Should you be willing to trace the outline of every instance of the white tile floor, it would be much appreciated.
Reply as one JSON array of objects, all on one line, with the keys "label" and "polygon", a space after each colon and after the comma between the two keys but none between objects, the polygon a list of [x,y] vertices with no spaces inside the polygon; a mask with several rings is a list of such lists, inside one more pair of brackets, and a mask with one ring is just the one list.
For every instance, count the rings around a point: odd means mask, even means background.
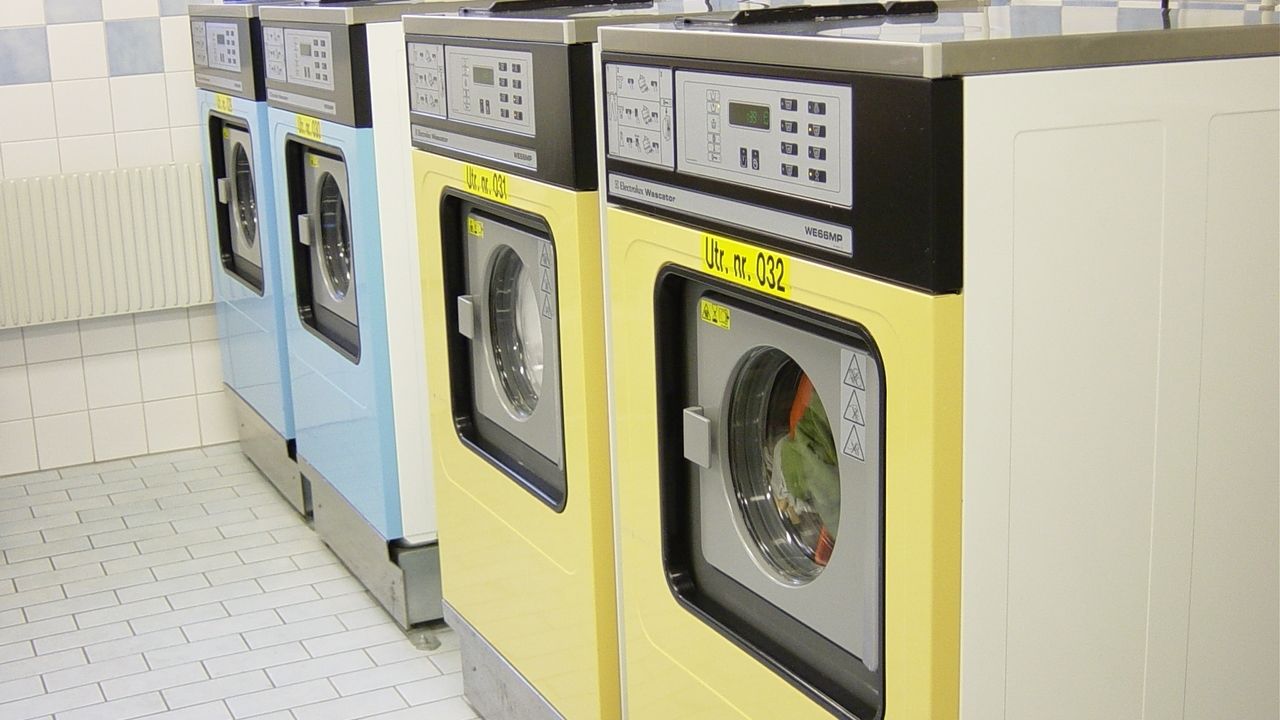
[{"label": "white tile floor", "polygon": [[233,444],[0,479],[0,718],[7,720],[221,720],[244,718],[314,720],[462,720],[476,715],[462,698],[457,637],[441,624],[407,638]]}]

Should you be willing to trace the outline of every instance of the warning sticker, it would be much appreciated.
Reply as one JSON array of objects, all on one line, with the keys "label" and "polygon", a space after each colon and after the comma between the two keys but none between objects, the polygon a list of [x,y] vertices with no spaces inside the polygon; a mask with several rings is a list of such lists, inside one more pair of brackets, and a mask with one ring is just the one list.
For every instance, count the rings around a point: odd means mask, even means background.
[{"label": "warning sticker", "polygon": [[860,461],[865,462],[865,452],[861,435],[859,431],[859,426],[854,425],[849,428],[849,431],[844,443],[843,450],[844,454]]},{"label": "warning sticker", "polygon": [[731,314],[729,308],[711,301],[704,298],[699,300],[699,312],[700,316],[703,321],[726,330],[729,330],[731,326]]},{"label": "warning sticker", "polygon": [[841,450],[844,455],[860,462],[866,462],[867,452],[865,442],[868,437],[868,413],[873,411],[868,405],[866,376],[869,360],[865,354],[849,349],[842,348],[839,369],[842,379],[840,392],[842,407],[840,424]]},{"label": "warning sticker", "polygon": [[467,229],[469,234],[478,238],[484,238],[484,225],[483,221],[473,217],[467,217]]}]

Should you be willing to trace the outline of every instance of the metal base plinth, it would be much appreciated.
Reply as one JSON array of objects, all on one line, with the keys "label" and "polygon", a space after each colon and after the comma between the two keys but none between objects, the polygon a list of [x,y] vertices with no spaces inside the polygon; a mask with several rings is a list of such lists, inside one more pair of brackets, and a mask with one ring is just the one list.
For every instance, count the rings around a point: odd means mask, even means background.
[{"label": "metal base plinth", "polygon": [[236,392],[224,384],[224,391],[231,400],[236,415],[239,437],[242,451],[273,485],[277,490],[300,514],[307,515],[310,511],[307,492],[298,465],[290,455],[288,441]]},{"label": "metal base plinth", "polygon": [[397,622],[404,628],[442,618],[442,609],[439,549],[436,543],[404,547],[390,545],[336,489],[303,456],[298,457],[303,476],[310,482],[314,528],[321,538]]},{"label": "metal base plinth", "polygon": [[486,720],[564,720],[563,716],[480,634],[449,605],[444,603],[444,620],[459,636],[464,695],[468,703]]}]

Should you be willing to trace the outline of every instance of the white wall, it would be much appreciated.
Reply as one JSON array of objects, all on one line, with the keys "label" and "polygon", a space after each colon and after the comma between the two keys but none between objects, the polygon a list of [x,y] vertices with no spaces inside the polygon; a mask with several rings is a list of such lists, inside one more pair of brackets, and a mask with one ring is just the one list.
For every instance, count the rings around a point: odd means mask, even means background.
[{"label": "white wall", "polygon": [[222,392],[221,360],[212,305],[13,329],[0,330],[0,476],[147,454],[236,440],[236,427],[230,406]]}]

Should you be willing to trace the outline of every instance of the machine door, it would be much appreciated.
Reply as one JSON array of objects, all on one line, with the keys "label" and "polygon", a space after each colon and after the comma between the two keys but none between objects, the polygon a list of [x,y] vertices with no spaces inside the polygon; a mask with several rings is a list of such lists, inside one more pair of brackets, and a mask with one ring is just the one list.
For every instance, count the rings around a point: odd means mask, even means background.
[{"label": "machine door", "polygon": [[264,292],[261,242],[259,236],[259,212],[256,192],[257,188],[252,139],[247,127],[234,124],[219,116],[211,116],[212,130],[215,134],[213,173],[217,204],[220,251],[224,270],[260,295]]},{"label": "machine door", "polygon": [[466,339],[466,373],[455,373],[454,381],[467,384],[474,445],[542,499],[558,509],[564,503],[565,491],[555,252],[548,234],[515,218],[469,205],[461,213],[464,243],[461,265],[453,269],[462,276],[455,281],[458,333]]},{"label": "machine door", "polygon": [[674,298],[663,314],[680,327],[657,329],[660,336],[681,338],[663,343],[658,391],[677,437],[670,437],[672,461],[664,466],[663,499],[675,505],[664,509],[664,545],[673,582],[696,611],[777,669],[853,717],[875,718],[882,694],[882,600],[883,436],[881,367],[870,338],[850,322],[818,317],[754,293],[688,279]]},{"label": "machine door", "polygon": [[308,147],[292,154],[301,168],[290,172],[290,181],[300,180],[301,192],[295,194],[295,270],[297,274],[299,310],[305,326],[357,362],[359,358],[359,325],[356,272],[350,210],[347,166],[341,156]]}]

